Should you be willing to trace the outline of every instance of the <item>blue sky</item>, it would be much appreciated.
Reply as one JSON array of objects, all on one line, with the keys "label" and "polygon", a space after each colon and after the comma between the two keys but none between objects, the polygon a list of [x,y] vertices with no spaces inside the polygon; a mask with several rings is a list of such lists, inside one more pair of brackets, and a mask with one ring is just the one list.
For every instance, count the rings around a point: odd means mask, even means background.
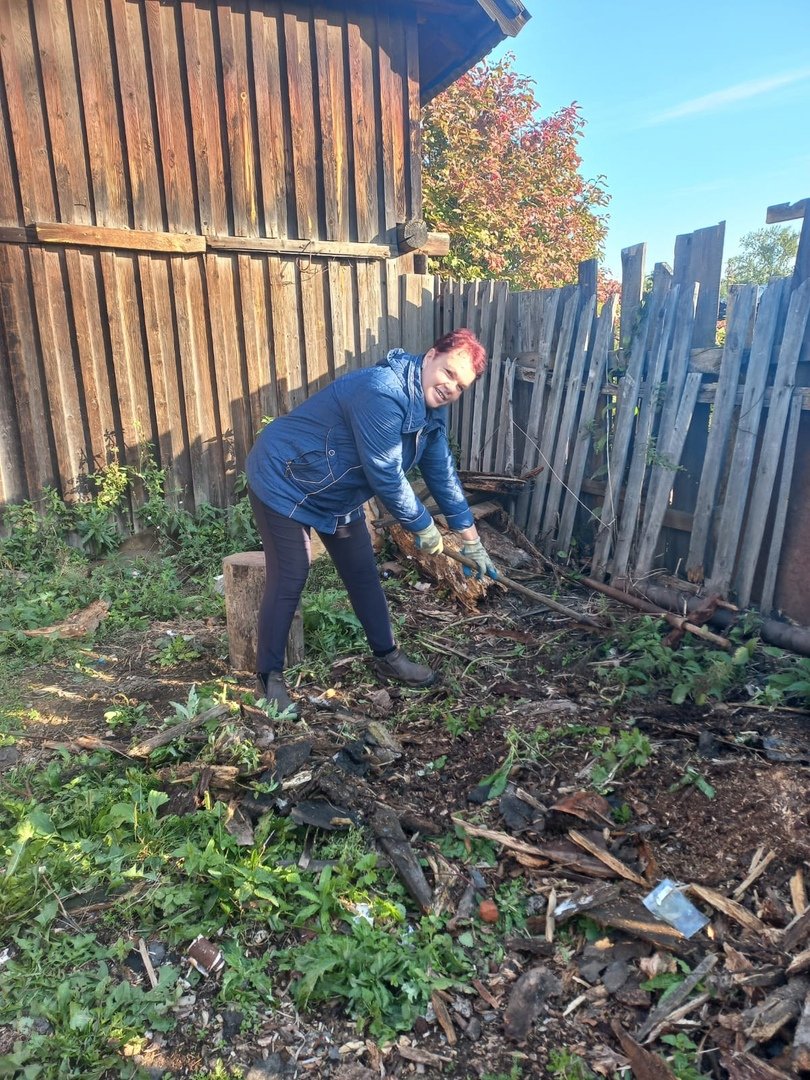
[{"label": "blue sky", "polygon": [[611,196],[605,266],[620,277],[620,250],[635,243],[647,242],[647,270],[657,261],[672,262],[675,235],[726,221],[725,258],[736,253],[740,236],[764,226],[767,206],[810,197],[810,0],[669,0],[523,0],[533,17],[519,35],[493,52],[491,60],[508,50],[515,54],[515,71],[533,78],[542,116],[576,100],[587,123],[580,146],[584,176],[605,175]]}]

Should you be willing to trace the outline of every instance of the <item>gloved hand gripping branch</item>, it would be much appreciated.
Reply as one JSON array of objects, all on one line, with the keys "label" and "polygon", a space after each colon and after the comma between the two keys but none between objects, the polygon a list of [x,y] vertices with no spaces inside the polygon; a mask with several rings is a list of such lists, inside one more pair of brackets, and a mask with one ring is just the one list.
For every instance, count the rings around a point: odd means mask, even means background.
[{"label": "gloved hand gripping branch", "polygon": [[415,542],[417,549],[431,555],[436,555],[442,553],[444,545],[442,535],[433,521],[425,529],[415,532]]},{"label": "gloved hand gripping branch", "polygon": [[[463,543],[462,553],[477,564],[477,579],[481,579],[486,575],[497,581],[498,574],[496,569],[484,547],[483,542],[478,538],[474,540],[468,540]],[[465,565],[462,569],[465,576],[471,576],[476,572]]]}]

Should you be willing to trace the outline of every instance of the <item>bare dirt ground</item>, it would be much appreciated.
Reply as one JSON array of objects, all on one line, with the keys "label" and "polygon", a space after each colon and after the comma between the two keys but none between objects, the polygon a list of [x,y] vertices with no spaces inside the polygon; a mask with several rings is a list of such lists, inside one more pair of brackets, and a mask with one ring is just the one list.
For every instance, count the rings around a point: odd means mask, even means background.
[{"label": "bare dirt ground", "polygon": [[[499,937],[504,955],[465,995],[446,994],[446,1018],[431,1010],[398,1045],[381,1048],[360,1036],[338,1008],[320,1007],[299,1014],[285,994],[261,1031],[246,1038],[238,1033],[238,1017],[220,1016],[217,1047],[200,1035],[216,987],[212,983],[177,1030],[146,1048],[141,1063],[155,1075],[190,1076],[219,1058],[252,1078],[311,1075],[359,1080],[373,1076],[574,1076],[588,1073],[550,1071],[550,1057],[563,1049],[580,1056],[597,1075],[617,1076],[630,1059],[639,1078],[693,1074],[667,1072],[660,1041],[636,1052],[617,1032],[638,1036],[658,997],[640,986],[651,974],[672,969],[677,956],[692,968],[708,956],[716,958],[697,1004],[663,1026],[662,1033],[685,1033],[698,1048],[702,1072],[718,1077],[751,1078],[799,1075],[790,1053],[801,1001],[771,1036],[751,1036],[751,1016],[775,988],[786,984],[785,968],[809,942],[784,951],[784,931],[796,918],[796,875],[810,866],[809,742],[806,714],[755,709],[743,703],[675,706],[655,696],[617,704],[597,680],[594,665],[598,640],[564,620],[501,592],[472,618],[429,591],[409,587],[398,592],[393,603],[410,628],[430,636],[433,666],[450,662],[455,676],[424,693],[396,689],[381,697],[361,658],[335,658],[330,686],[302,683],[296,691],[304,717],[274,730],[274,747],[309,739],[315,760],[326,761],[345,744],[352,719],[374,716],[392,730],[404,753],[361,777],[377,799],[396,808],[432,888],[459,917],[456,931]],[[46,665],[28,673],[23,698],[35,712],[14,752],[44,765],[57,742],[76,746],[82,735],[112,740],[104,716],[114,702],[147,703],[155,725],[196,685],[229,675],[224,622],[157,625],[87,653],[81,666]],[[737,899],[753,921],[749,924],[692,895],[712,921],[695,938],[659,947],[644,927],[604,913],[618,900],[635,904],[662,877],[706,887],[730,899],[757,860],[773,852],[763,873]],[[621,769],[608,786],[609,802],[584,800],[594,763],[621,731],[633,727],[651,742],[648,764]],[[440,855],[437,837],[454,833],[453,816],[514,839],[518,851],[494,841],[495,865],[475,860],[475,839],[457,835],[458,854]],[[516,933],[508,910],[490,925],[478,918],[478,903],[510,880],[519,884],[529,937]],[[611,901],[571,922],[549,918],[549,906],[596,889],[613,888]],[[169,632],[188,635],[201,656],[164,671],[154,661]],[[513,753],[504,793],[481,803],[481,781],[500,770],[511,748]],[[645,882],[644,889],[571,841],[572,830]],[[232,696],[252,691],[252,681],[236,675]],[[464,638],[444,633],[461,622]]]}]

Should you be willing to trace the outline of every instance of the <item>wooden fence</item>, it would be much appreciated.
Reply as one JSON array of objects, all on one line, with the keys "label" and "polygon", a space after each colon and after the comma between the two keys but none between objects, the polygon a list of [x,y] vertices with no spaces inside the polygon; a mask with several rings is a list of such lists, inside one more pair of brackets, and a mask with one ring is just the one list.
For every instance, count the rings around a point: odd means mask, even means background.
[{"label": "wooden fence", "polygon": [[716,345],[723,226],[678,238],[673,269],[658,263],[642,299],[643,246],[624,251],[620,324],[615,297],[596,314],[593,267],[584,266],[580,284],[561,289],[510,294],[498,283],[442,283],[438,292],[435,330],[466,324],[479,333],[492,358],[488,372],[454,410],[450,423],[464,469],[519,475],[543,469],[512,505],[517,524],[550,555],[588,557],[592,574],[621,584],[664,571],[770,613],[775,607],[806,625],[810,622],[806,524],[810,505],[804,464],[810,456],[810,389],[806,389],[810,276],[772,281],[766,288],[734,287],[728,301],[724,346]]}]

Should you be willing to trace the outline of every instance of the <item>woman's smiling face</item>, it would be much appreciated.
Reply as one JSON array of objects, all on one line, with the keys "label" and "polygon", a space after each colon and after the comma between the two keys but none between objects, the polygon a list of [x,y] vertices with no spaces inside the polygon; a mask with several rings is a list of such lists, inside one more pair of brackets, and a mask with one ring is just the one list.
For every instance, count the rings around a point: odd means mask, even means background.
[{"label": "woman's smiling face", "polygon": [[428,408],[437,408],[450,404],[458,399],[464,391],[474,382],[476,377],[472,361],[467,351],[463,348],[439,354],[432,347],[424,356],[422,367],[422,385],[425,402]]}]

